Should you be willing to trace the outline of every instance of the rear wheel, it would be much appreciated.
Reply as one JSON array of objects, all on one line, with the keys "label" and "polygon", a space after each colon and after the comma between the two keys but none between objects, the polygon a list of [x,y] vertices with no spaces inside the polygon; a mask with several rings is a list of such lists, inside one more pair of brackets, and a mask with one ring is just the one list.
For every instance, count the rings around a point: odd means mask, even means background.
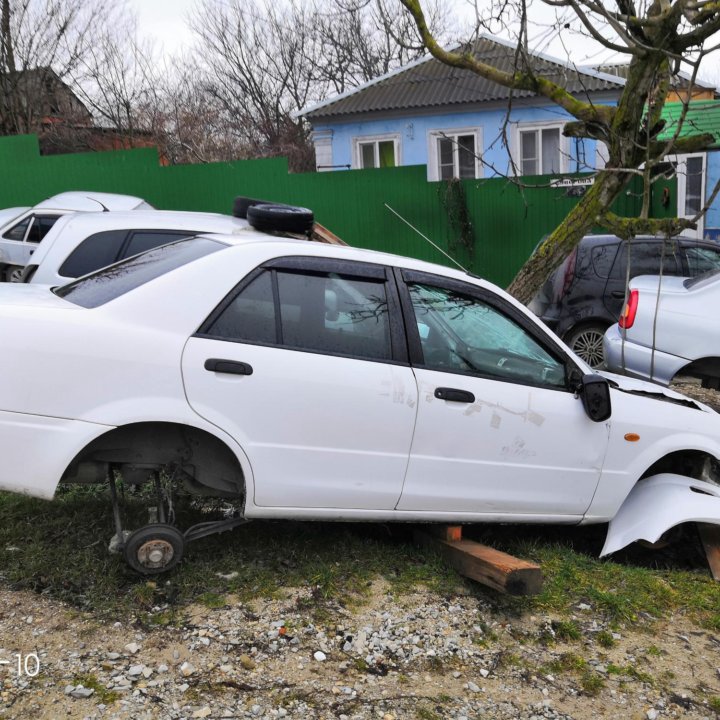
[{"label": "rear wheel", "polygon": [[182,558],[185,542],[183,534],[174,526],[163,523],[154,523],[141,528],[131,533],[124,544],[124,556],[127,563],[137,572],[143,574],[155,574],[165,572],[176,566]]},{"label": "rear wheel", "polygon": [[573,329],[566,337],[566,341],[570,348],[591,367],[594,369],[603,369],[605,366],[605,360],[603,344],[604,335],[607,328],[603,325],[593,323]]}]

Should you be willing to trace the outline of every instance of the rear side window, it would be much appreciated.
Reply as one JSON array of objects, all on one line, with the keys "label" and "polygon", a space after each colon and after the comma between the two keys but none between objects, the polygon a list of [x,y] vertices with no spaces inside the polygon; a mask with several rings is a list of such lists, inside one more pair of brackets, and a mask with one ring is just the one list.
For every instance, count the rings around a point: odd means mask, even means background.
[{"label": "rear side window", "polygon": [[132,233],[127,246],[124,250],[122,257],[129,257],[159,246],[168,243],[195,235],[196,231],[181,231],[177,232],[159,231],[142,231]]},{"label": "rear side window", "polygon": [[617,253],[618,246],[617,242],[612,244],[602,245],[597,246],[592,249],[592,263],[595,274],[602,278],[609,278],[611,269]]},{"label": "rear side window", "polygon": [[630,277],[646,274],[656,275],[660,273],[661,263],[663,268],[663,275],[676,275],[681,274],[681,267],[677,255],[677,243],[672,241],[668,243],[659,242],[623,242],[618,253],[610,276],[616,280],[624,281],[627,272],[629,251]]},{"label": "rear side window", "polygon": [[55,294],[75,304],[88,308],[98,307],[131,291],[144,284],[193,261],[226,248],[227,244],[207,238],[194,237],[156,248],[138,256],[133,257],[112,266],[53,290]]},{"label": "rear side window", "polygon": [[343,276],[333,273],[278,270],[265,270],[247,285],[225,308],[203,333],[218,339],[304,350],[329,354],[379,360],[390,360],[392,355],[389,316],[385,282],[381,280]]},{"label": "rear side window", "polygon": [[694,247],[685,247],[684,250],[687,262],[689,275],[692,277],[720,268],[720,248],[717,249],[705,246],[698,246]]},{"label": "rear side window", "polygon": [[32,216],[30,216],[21,221],[6,232],[3,236],[5,239],[19,241],[23,241],[29,225],[32,220]]},{"label": "rear side window", "polygon": [[64,277],[76,278],[107,266],[115,262],[127,234],[126,230],[115,230],[97,233],[88,237],[68,256],[59,269],[59,274]]}]

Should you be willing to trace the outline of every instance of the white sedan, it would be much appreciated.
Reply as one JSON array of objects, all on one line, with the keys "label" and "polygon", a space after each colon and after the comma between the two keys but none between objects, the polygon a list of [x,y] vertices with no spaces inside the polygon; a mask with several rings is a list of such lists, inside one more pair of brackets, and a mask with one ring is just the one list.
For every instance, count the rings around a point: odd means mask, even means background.
[{"label": "white sedan", "polygon": [[693,278],[642,276],[632,279],[628,292],[628,299],[619,322],[609,328],[605,334],[604,345],[608,365],[612,370],[667,385],[678,375],[698,377],[705,387],[720,389],[720,334],[715,313],[720,301],[720,270],[715,269]]},{"label": "white sedan", "polygon": [[[51,291],[30,284],[0,287],[0,489],[51,499],[59,482],[108,482],[115,507],[114,545],[138,572],[157,573],[178,563],[185,542],[254,518],[436,522],[611,523],[603,555],[641,538],[652,542],[672,526],[693,521],[720,523],[720,416],[707,407],[658,387],[625,378],[595,374],[518,302],[493,285],[462,272],[406,258],[355,249],[270,237],[249,227],[234,236],[198,236],[157,248]],[[237,508],[235,517],[182,530],[173,525],[172,494],[179,483],[192,493],[225,498]],[[156,485],[156,522],[129,532],[122,524],[114,483],[119,474],[125,483]]]}]

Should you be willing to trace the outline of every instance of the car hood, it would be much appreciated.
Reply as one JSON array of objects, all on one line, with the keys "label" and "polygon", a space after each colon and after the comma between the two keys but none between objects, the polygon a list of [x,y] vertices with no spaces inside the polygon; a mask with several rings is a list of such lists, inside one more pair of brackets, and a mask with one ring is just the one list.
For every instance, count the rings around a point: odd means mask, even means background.
[{"label": "car hood", "polygon": [[59,297],[52,292],[50,286],[14,283],[0,283],[0,309],[8,307],[35,307],[65,309],[76,308],[81,308]]},{"label": "car hood", "polygon": [[673,403],[714,413],[715,411],[710,407],[686,396],[655,383],[627,377],[604,371],[599,373],[608,379],[613,387],[622,392],[626,392],[632,394]]}]

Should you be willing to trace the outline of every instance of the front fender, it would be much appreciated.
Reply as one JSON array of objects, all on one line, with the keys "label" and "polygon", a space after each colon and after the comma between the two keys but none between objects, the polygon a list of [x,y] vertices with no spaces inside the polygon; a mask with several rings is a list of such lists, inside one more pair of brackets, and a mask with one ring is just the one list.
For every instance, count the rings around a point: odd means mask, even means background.
[{"label": "front fender", "polygon": [[668,473],[662,473],[639,481],[630,492],[609,525],[607,536],[600,557],[616,552],[631,543],[641,539],[652,543],[657,541],[663,533],[673,527],[686,522],[720,524],[720,486],[684,476]]}]

